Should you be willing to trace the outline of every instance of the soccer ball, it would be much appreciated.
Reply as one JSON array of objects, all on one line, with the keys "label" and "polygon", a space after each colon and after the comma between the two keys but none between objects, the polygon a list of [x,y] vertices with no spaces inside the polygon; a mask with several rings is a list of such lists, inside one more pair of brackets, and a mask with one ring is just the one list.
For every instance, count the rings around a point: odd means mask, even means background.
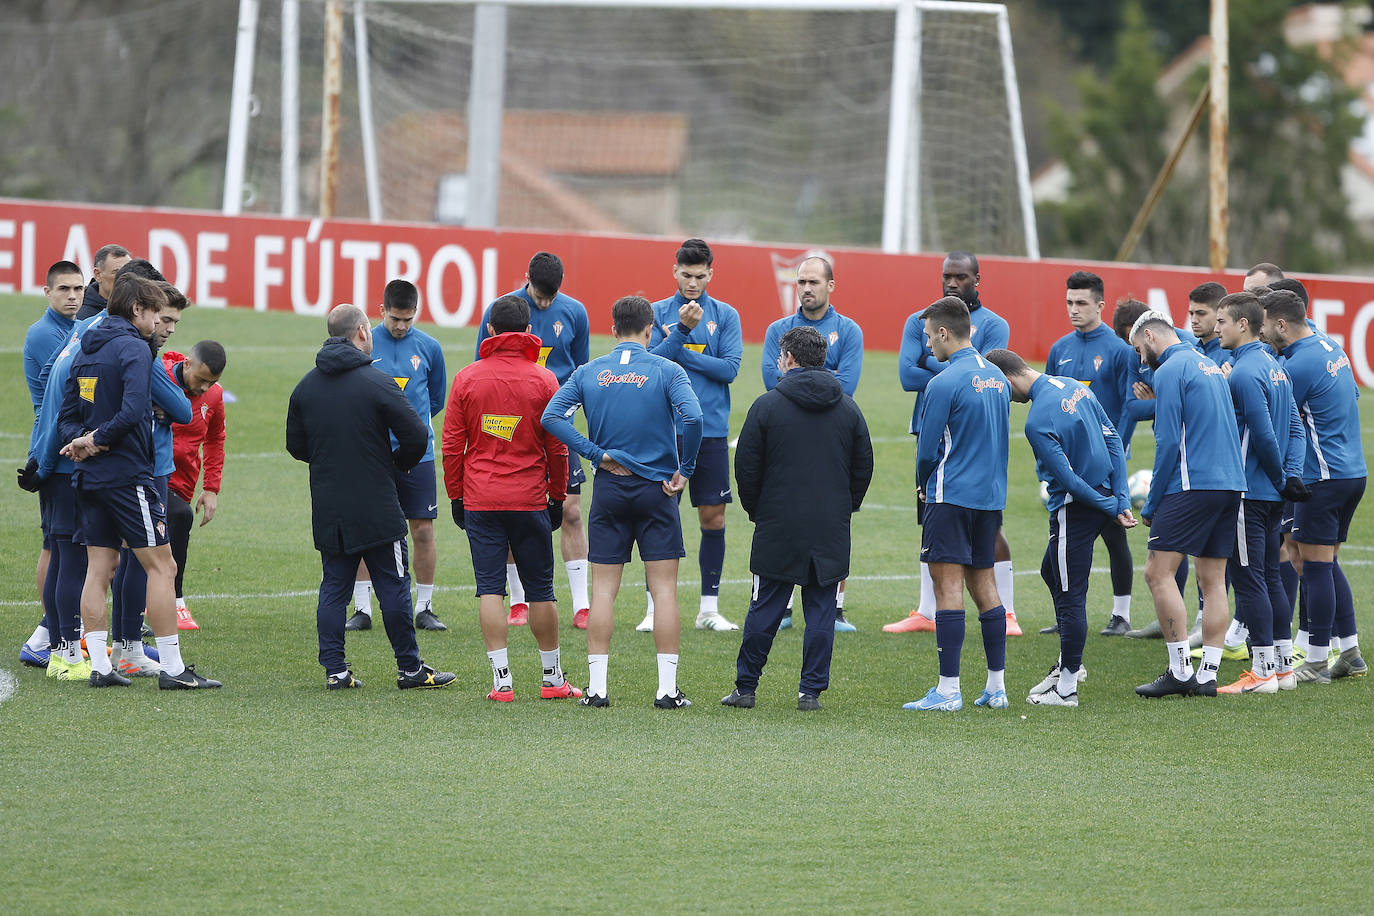
[{"label": "soccer ball", "polygon": [[1040,481],[1039,486],[1039,496],[1043,507],[1048,508],[1049,496],[1049,492],[1048,483],[1045,481]]},{"label": "soccer ball", "polygon": [[1142,469],[1131,474],[1128,479],[1128,491],[1131,504],[1134,509],[1138,511],[1142,508],[1148,496],[1152,481],[1152,469]]}]

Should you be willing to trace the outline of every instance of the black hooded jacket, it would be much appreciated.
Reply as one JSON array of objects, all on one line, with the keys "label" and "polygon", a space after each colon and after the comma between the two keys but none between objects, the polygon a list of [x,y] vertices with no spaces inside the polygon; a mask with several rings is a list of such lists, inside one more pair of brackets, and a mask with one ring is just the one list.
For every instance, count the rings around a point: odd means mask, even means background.
[{"label": "black hooded jacket", "polygon": [[792,369],[781,378],[775,388],[758,398],[749,410],[737,444],[735,472],[739,501],[755,525],[750,562],[750,570],[759,577],[805,585],[813,568],[818,585],[837,583],[848,575],[850,552],[850,516],[860,508],[873,474],[873,451],[865,420],[855,401],[844,393],[833,373],[820,367]]},{"label": "black hooded jacket", "polygon": [[[392,378],[371,365],[371,358],[346,338],[334,337],[327,339],[316,357],[316,368],[305,375],[290,397],[286,426],[286,448],[294,458],[309,463],[313,532],[316,549],[326,553],[355,555],[372,546],[399,540],[407,534],[407,526],[396,492],[393,469],[409,470],[421,460],[428,445],[428,429]],[[399,444],[394,456],[390,446],[390,434],[394,432]]]}]

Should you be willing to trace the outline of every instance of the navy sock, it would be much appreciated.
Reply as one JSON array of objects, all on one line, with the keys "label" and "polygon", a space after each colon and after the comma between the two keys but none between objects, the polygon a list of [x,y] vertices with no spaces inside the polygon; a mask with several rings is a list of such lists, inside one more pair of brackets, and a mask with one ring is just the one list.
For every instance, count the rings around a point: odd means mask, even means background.
[{"label": "navy sock", "polygon": [[1310,644],[1314,646],[1329,645],[1335,613],[1336,597],[1333,570],[1334,563],[1305,561],[1302,578],[1308,598]]},{"label": "navy sock", "polygon": [[49,551],[49,563],[43,586],[42,597],[43,612],[42,625],[47,628],[54,645],[57,640],[58,629],[56,609],[56,596],[58,576],[60,575],[60,560],[58,551],[53,546]]},{"label": "navy sock", "polygon": [[701,579],[701,594],[709,596],[719,595],[720,582],[726,550],[724,529],[702,529],[701,531],[701,540],[699,550],[699,564]]},{"label": "navy sock", "polygon": [[1006,612],[1004,607],[1000,605],[978,615],[987,662],[988,671],[996,671],[1005,670],[1006,648]]},{"label": "navy sock", "polygon": [[1300,577],[1297,593],[1298,599],[1298,609],[1299,629],[1310,633],[1310,625],[1308,599],[1308,589],[1305,581]]},{"label": "navy sock", "polygon": [[1175,574],[1176,583],[1181,595],[1186,595],[1186,586],[1189,568],[1189,559],[1185,556],[1182,560]]},{"label": "navy sock", "polygon": [[1355,636],[1357,632],[1352,591],[1338,560],[1333,563],[1333,574],[1335,609],[1333,624],[1333,635],[1339,637]]},{"label": "navy sock", "polygon": [[935,615],[937,648],[939,657],[939,674],[943,677],[958,677],[960,673],[960,657],[965,634],[965,612],[961,609],[956,610],[937,610]]}]

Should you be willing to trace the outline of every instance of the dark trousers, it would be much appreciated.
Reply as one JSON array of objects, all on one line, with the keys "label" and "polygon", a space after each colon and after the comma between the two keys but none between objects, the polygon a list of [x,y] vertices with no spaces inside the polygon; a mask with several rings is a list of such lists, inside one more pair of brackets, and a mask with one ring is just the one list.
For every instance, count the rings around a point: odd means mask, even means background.
[{"label": "dark trousers", "polygon": [[[1278,569],[1280,509],[1283,503],[1247,499],[1242,501],[1237,524],[1237,549],[1228,561],[1227,568],[1235,594],[1236,618],[1247,625],[1253,646],[1273,646],[1276,638],[1288,639],[1291,635],[1291,617],[1288,613]],[[1290,623],[1286,626],[1280,616],[1287,616]]]},{"label": "dark trousers", "polygon": [[1113,596],[1131,596],[1133,589],[1134,568],[1132,555],[1125,528],[1113,523],[1109,523],[1103,527],[1100,537],[1108,553]]},{"label": "dark trousers", "polygon": [[[782,619],[787,613],[786,606],[794,587],[792,583],[755,576],[752,600],[745,619],[737,665],[736,686],[743,690],[755,691]],[[818,695],[828,687],[836,614],[836,583],[820,586],[812,569],[808,583],[801,586],[802,607],[805,621],[802,666],[799,687],[800,692]]]},{"label": "dark trousers", "polygon": [[1105,514],[1084,504],[1069,503],[1050,515],[1049,538],[1040,573],[1050,592],[1055,611],[1061,646],[1061,664],[1069,671],[1077,670],[1081,665],[1087,630],[1086,603],[1095,542],[1100,535],[1106,540],[1108,529],[1122,530]]},{"label": "dark trousers", "polygon": [[167,505],[167,521],[171,551],[177,567],[175,582],[175,595],[179,598],[184,597],[183,588],[183,577],[186,564],[189,541],[195,517],[194,511],[188,503],[175,493],[169,493]]},{"label": "dark trousers", "polygon": [[407,544],[404,538],[352,554],[321,553],[323,571],[317,609],[318,657],[327,674],[339,673],[347,668],[344,651],[346,612],[352,597],[359,560],[366,562],[378,600],[385,628],[401,672],[415,672],[421,665],[413,619]]}]

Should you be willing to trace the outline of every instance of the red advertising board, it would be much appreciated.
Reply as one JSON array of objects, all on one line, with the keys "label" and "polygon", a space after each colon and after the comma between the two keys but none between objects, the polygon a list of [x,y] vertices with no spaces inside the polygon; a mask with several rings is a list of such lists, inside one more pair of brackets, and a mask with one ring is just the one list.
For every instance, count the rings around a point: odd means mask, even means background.
[{"label": "red advertising board", "polygon": [[[487,301],[520,286],[530,254],[545,248],[560,255],[566,264],[564,291],[587,304],[594,332],[610,333],[609,304],[626,293],[660,299],[674,292],[671,270],[678,239],[463,229],[430,225],[223,215],[212,212],[64,204],[0,198],[0,292],[40,291],[48,264],[66,258],[89,270],[94,250],[112,241],[148,258],[199,306],[238,306],[322,316],[340,302],[377,305],[386,281],[400,276],[414,281],[421,292],[421,320],[449,327],[476,324]],[[769,323],[795,309],[795,270],[800,257],[815,250],[833,261],[836,283],[832,304],[862,325],[868,349],[897,350],[906,317],[940,296],[940,255],[892,255],[861,249],[709,242],[716,254],[711,293],[739,309],[745,340],[761,342]],[[1109,301],[1130,294],[1185,321],[1188,290],[1212,278],[1233,290],[1241,288],[1242,271],[1217,275],[1203,269],[986,256],[981,259],[981,298],[1010,322],[1012,346],[1030,360],[1043,361],[1052,342],[1069,330],[1063,311],[1064,280],[1075,268],[1093,270],[1104,278]],[[1361,385],[1374,386],[1370,341],[1374,312],[1374,278],[1298,274],[1312,296],[1310,313],[1318,325],[1345,347]]]}]

